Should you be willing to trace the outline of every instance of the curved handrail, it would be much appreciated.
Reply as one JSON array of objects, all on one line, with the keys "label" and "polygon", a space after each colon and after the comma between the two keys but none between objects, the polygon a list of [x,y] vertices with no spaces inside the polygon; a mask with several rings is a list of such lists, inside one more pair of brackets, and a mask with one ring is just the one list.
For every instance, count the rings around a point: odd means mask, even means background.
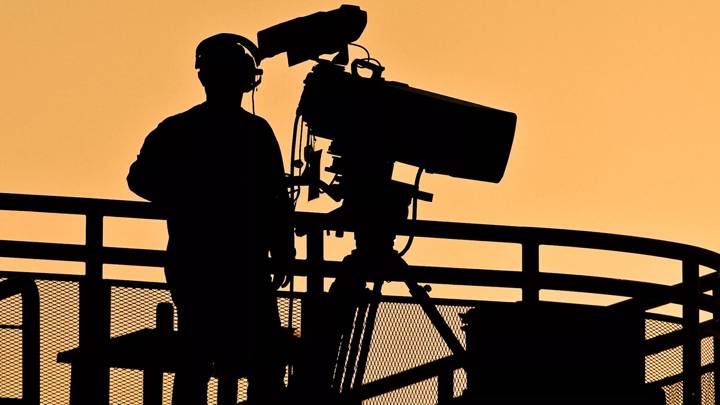
[{"label": "curved handrail", "polygon": [[[595,249],[640,254],[679,260],[694,259],[697,264],[720,271],[720,254],[708,249],[681,243],[649,238],[608,233],[552,228],[445,222],[418,220],[413,222],[408,221],[402,224],[398,230],[398,234],[403,235],[413,234],[418,237],[425,237],[558,246]],[[10,210],[55,213],[72,214],[100,213],[104,216],[115,217],[129,217],[143,219],[164,219],[165,215],[161,209],[148,202],[91,198],[0,193],[0,210]],[[351,231],[350,223],[330,214],[303,212],[297,212],[294,217],[294,221],[297,225],[311,229]]]},{"label": "curved handrail", "polygon": [[[717,302],[720,291],[717,281],[717,273],[720,269],[720,254],[700,247],[657,239],[598,232],[550,228],[442,222],[417,220],[406,221],[399,226],[396,234],[432,238],[512,243],[521,244],[523,262],[521,275],[507,275],[489,271],[477,272],[476,276],[502,285],[512,279],[512,286],[523,288],[523,300],[538,301],[539,289],[551,284],[570,286],[575,290],[588,292],[596,289],[593,278],[573,275],[555,275],[539,272],[539,246],[554,246],[584,248],[646,255],[682,261],[682,285],[670,287],[632,281],[607,279],[596,284],[608,292],[614,289],[652,291],[652,295],[664,295],[662,301],[681,302],[683,306],[683,369],[686,374],[687,389],[683,393],[686,403],[696,403],[700,390],[700,334],[698,308],[712,311],[715,319],[720,319],[720,307]],[[163,210],[147,202],[0,193],[0,210],[7,210],[84,215],[86,219],[86,243],[81,245],[11,241],[0,241],[0,255],[6,254],[12,257],[27,257],[85,261],[88,280],[102,280],[102,263],[135,264],[140,259],[148,265],[161,265],[164,258],[161,252],[152,250],[105,247],[103,241],[103,217],[120,217],[161,220],[165,218]],[[352,224],[333,214],[298,212],[292,217],[296,228],[313,237],[308,237],[308,261],[315,265],[322,263],[327,271],[334,264],[322,260],[322,246],[311,248],[311,239],[322,244],[322,231],[352,231]],[[699,276],[699,265],[715,270],[709,278]],[[701,292],[713,288],[713,298]],[[716,352],[720,352],[720,346],[716,340]],[[623,302],[634,306],[638,302]],[[313,285],[323,285],[314,280]],[[96,318],[102,322],[102,315]]]},{"label": "curved handrail", "polygon": [[81,215],[101,212],[104,216],[117,217],[128,217],[144,219],[165,219],[163,211],[149,202],[139,201],[105,199],[81,197],[57,196],[5,193],[0,193],[0,210],[7,210]]},{"label": "curved handrail", "polygon": [[[595,249],[640,254],[679,260],[694,258],[698,264],[720,271],[720,254],[708,249],[682,243],[650,238],[609,233],[555,228],[529,227],[417,220],[413,222],[405,221],[398,230],[398,234],[403,235],[412,234],[417,237],[421,237],[526,244],[546,245]],[[296,223],[309,228],[315,227],[322,223],[322,230],[334,230],[349,231],[350,227],[348,223],[326,214],[302,212],[296,214]]]}]

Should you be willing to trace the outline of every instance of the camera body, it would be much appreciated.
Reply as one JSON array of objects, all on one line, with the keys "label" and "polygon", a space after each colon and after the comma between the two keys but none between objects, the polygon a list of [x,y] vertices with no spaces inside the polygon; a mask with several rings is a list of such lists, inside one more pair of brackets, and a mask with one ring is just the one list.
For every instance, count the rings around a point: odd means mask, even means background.
[{"label": "camera body", "polygon": [[298,110],[313,134],[333,141],[333,154],[344,156],[357,153],[366,153],[365,159],[374,159],[395,161],[422,168],[429,172],[462,178],[498,183],[503,177],[513,141],[517,118],[515,114],[411,87],[406,84],[376,78],[367,78],[345,71],[343,67],[322,61],[307,75]]}]

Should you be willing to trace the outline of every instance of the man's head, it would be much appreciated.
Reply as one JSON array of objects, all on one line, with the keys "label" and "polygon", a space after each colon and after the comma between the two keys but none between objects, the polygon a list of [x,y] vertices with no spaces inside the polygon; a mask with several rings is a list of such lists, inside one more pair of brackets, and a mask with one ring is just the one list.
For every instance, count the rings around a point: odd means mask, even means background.
[{"label": "man's head", "polygon": [[242,93],[252,90],[260,82],[256,78],[263,72],[256,67],[255,58],[246,52],[246,47],[251,53],[256,49],[253,43],[245,38],[234,34],[223,33],[211,36],[200,42],[196,50],[195,67],[198,71],[198,76],[209,97],[220,97],[229,99],[242,98]]}]

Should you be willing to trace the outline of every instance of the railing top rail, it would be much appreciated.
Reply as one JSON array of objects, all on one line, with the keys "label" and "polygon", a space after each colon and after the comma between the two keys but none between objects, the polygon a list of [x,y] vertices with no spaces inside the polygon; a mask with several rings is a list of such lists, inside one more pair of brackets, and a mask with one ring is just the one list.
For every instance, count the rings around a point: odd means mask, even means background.
[{"label": "railing top rail", "polygon": [[80,197],[36,195],[4,193],[0,193],[0,210],[4,210],[83,215],[99,213],[105,216],[138,218],[143,219],[165,219],[164,212],[148,202]]},{"label": "railing top rail", "polygon": [[[679,260],[691,260],[696,263],[720,271],[720,254],[708,249],[681,243],[663,240],[641,237],[599,232],[551,228],[510,226],[417,220],[413,222],[407,220],[398,230],[398,234],[405,235],[412,234],[417,237],[483,241],[595,249],[640,254]],[[348,224],[327,214],[301,212],[296,214],[296,223],[307,228],[319,228],[329,230],[350,230]]]},{"label": "railing top rail", "polygon": [[[398,230],[398,234],[406,235],[411,233],[416,236],[421,237],[557,246],[595,249],[640,254],[679,260],[691,260],[696,263],[720,271],[720,254],[704,248],[680,243],[656,239],[598,232],[548,228],[430,221],[419,220],[414,222],[406,222]],[[164,219],[164,212],[147,202],[74,197],[35,195],[0,193],[0,210],[7,210],[86,215],[96,213],[105,216],[147,219]],[[320,213],[298,212],[294,215],[296,224],[307,229],[337,230],[350,231],[352,226],[340,218]]]}]

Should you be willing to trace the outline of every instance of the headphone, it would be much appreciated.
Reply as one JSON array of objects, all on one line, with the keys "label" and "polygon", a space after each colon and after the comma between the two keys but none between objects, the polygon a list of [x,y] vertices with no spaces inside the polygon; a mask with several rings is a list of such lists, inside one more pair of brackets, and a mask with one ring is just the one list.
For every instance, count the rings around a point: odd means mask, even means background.
[{"label": "headphone", "polygon": [[247,73],[246,79],[242,86],[245,93],[253,90],[261,83],[262,79],[263,70],[258,68],[262,58],[256,45],[248,39],[240,35],[229,33],[221,33],[209,37],[200,42],[196,48],[195,59],[195,69],[202,69],[203,64],[210,53],[212,53],[214,47],[216,52],[222,48],[231,49],[234,45],[244,52],[241,57],[242,71]]}]

